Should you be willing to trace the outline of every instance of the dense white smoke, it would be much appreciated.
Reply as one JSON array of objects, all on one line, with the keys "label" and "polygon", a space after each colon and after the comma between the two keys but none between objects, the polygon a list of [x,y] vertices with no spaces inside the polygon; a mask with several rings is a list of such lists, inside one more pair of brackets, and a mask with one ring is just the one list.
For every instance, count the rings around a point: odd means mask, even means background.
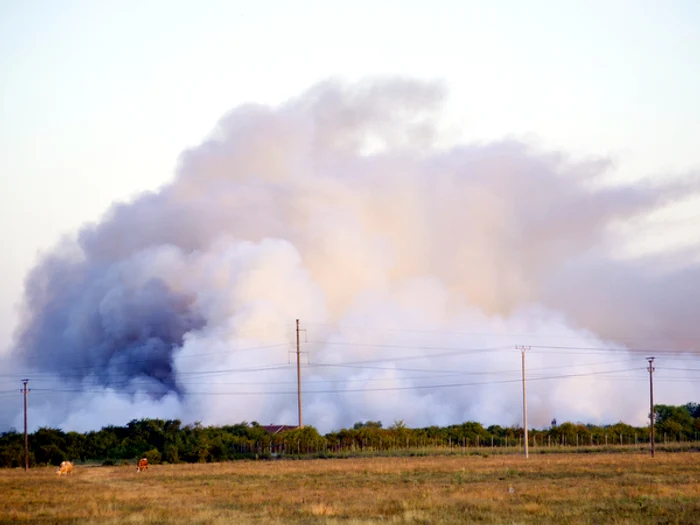
[{"label": "dense white smoke", "polygon": [[[354,84],[324,83],[278,107],[246,105],[227,113],[206,142],[183,154],[175,179],[159,191],[113,207],[100,223],[87,226],[44,258],[27,278],[24,313],[7,370],[31,378],[32,424],[84,430],[144,417],[179,418],[213,425],[246,421],[296,424],[295,318],[302,320],[304,422],[326,431],[369,419],[418,426],[477,420],[487,424],[518,424],[521,420],[520,345],[528,345],[530,424],[544,426],[550,419],[643,424],[648,411],[644,348],[658,352],[658,402],[683,403],[700,397],[685,373],[669,371],[697,361],[692,349],[699,339],[699,266],[679,264],[681,254],[630,260],[612,256],[623,242],[614,228],[678,201],[700,189],[697,177],[650,185],[611,186],[605,183],[606,162],[573,163],[560,153],[536,151],[516,141],[437,148],[439,107],[444,93],[439,85],[392,79]],[[20,402],[0,410],[0,427],[20,426]]]}]

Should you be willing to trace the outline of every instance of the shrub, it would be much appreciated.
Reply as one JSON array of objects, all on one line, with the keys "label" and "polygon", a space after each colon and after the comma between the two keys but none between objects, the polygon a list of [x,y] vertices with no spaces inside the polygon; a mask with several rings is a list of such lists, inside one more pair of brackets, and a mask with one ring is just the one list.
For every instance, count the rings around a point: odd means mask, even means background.
[{"label": "shrub", "polygon": [[174,445],[169,445],[165,447],[164,456],[166,462],[175,464],[180,462],[179,451],[178,447]]},{"label": "shrub", "polygon": [[160,464],[162,460],[162,455],[158,449],[154,448],[145,452],[142,456],[147,459],[150,464]]}]

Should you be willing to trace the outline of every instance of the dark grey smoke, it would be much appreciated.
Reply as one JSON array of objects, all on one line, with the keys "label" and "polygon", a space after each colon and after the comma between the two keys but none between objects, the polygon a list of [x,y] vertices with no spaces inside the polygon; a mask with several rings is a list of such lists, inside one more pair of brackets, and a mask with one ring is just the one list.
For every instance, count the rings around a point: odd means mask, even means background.
[{"label": "dark grey smoke", "polygon": [[150,392],[156,396],[180,390],[173,368],[174,353],[183,343],[184,335],[203,326],[204,321],[192,308],[193,298],[172,289],[157,277],[136,281],[121,264],[106,266],[95,260],[75,260],[49,256],[32,273],[27,281],[25,296],[27,309],[31,313],[30,324],[20,332],[17,346],[21,359],[33,368],[57,373],[68,385],[80,384],[86,377],[92,378],[96,386],[111,387],[121,391],[131,391],[131,379],[146,378],[150,380]]}]

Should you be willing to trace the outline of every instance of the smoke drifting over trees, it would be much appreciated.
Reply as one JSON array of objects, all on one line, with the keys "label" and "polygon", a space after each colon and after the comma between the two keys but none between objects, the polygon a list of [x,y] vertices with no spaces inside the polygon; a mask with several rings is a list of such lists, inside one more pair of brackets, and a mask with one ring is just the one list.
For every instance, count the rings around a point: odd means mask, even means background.
[{"label": "smoke drifting over trees", "polygon": [[[325,82],[277,107],[242,105],[223,117],[205,143],[183,153],[173,181],[156,192],[114,206],[99,223],[88,225],[45,257],[27,278],[23,316],[6,369],[32,378],[32,424],[83,430],[143,417],[174,418],[220,425],[243,420],[296,423],[295,371],[288,363],[296,317],[306,330],[305,420],[325,432],[361,420],[405,420],[409,425],[450,424],[466,420],[510,424],[519,420],[519,358],[513,345],[532,345],[531,424],[545,426],[554,415],[570,420],[643,422],[648,413],[644,354],[605,350],[625,347],[676,350],[658,369],[697,365],[700,270],[682,252],[632,259],[617,256],[626,240],[617,228],[697,193],[699,177],[674,178],[666,183],[618,185],[606,184],[606,161],[572,162],[563,153],[538,151],[516,141],[439,147],[439,108],[445,92],[440,85],[401,79],[352,84]],[[667,374],[659,402],[680,403],[698,399],[698,391],[681,372]],[[19,426],[21,407],[6,403],[0,411],[0,426]]]}]

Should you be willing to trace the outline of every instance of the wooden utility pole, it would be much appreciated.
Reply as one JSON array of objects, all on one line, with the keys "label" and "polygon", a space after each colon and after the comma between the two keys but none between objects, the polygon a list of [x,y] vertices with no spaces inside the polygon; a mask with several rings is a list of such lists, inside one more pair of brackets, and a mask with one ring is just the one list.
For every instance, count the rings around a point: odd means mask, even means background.
[{"label": "wooden utility pole", "polygon": [[29,463],[28,440],[28,435],[27,412],[27,397],[28,391],[27,386],[29,379],[23,379],[23,389],[19,392],[22,392],[24,397],[24,436],[25,454],[24,452],[25,460],[25,471],[29,470]]},{"label": "wooden utility pole", "polygon": [[654,370],[653,363],[655,358],[651,356],[646,358],[649,364],[648,368],[650,381],[650,443],[651,457],[654,458],[655,454],[655,432],[654,432],[655,414],[653,392],[653,374]]},{"label": "wooden utility pole", "polygon": [[303,429],[302,406],[301,376],[300,365],[300,339],[299,318],[296,321],[296,349],[297,371],[298,395],[298,427]]},{"label": "wooden utility pole", "polygon": [[525,354],[526,350],[530,347],[521,346],[517,348],[521,349],[522,369],[522,377],[523,399],[523,419],[524,441],[524,457],[527,458],[529,457],[528,446],[528,429],[527,406],[526,381]]}]

